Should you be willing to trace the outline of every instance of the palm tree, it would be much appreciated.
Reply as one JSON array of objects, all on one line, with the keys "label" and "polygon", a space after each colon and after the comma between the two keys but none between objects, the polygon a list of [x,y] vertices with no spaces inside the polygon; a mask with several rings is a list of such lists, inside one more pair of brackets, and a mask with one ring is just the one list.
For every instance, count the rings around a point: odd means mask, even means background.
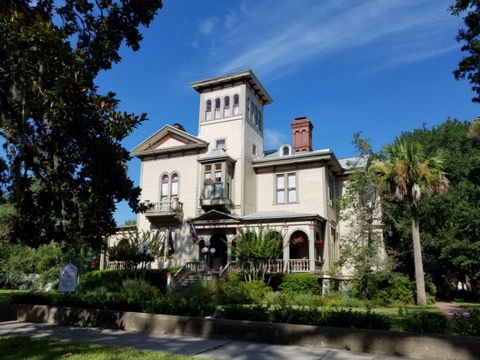
[{"label": "palm tree", "polygon": [[395,195],[402,201],[408,201],[411,210],[412,236],[414,253],[415,273],[417,293],[417,305],[427,305],[426,297],[419,227],[419,219],[418,206],[421,195],[431,196],[432,194],[445,192],[448,189],[449,183],[443,170],[443,159],[438,151],[432,156],[426,156],[420,144],[414,140],[401,138],[396,140],[393,144],[387,145],[385,149],[386,157],[384,161],[377,161],[373,162],[371,169],[377,177],[378,181],[384,188],[388,194]]},{"label": "palm tree", "polygon": [[471,138],[476,139],[480,139],[480,117],[477,117],[473,122],[469,130],[468,136]]}]

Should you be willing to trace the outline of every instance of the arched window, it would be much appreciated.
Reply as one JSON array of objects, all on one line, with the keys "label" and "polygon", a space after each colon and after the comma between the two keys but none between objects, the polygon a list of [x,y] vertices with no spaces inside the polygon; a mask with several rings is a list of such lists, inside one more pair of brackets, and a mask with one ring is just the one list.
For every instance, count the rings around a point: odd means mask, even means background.
[{"label": "arched window", "polygon": [[220,98],[216,98],[218,99],[215,99],[215,119],[221,118],[220,117],[220,107],[221,103]]},{"label": "arched window", "polygon": [[239,113],[239,96],[237,93],[233,98],[233,115],[238,115]]},{"label": "arched window", "polygon": [[226,117],[230,116],[230,97],[228,96],[227,95],[224,99],[224,117]]},{"label": "arched window", "polygon": [[290,155],[290,147],[287,145],[286,147],[285,145],[282,149],[282,155]]},{"label": "arched window", "polygon": [[176,198],[178,198],[178,192],[179,178],[178,173],[173,173],[171,177],[171,182],[170,197],[172,200]]},{"label": "arched window", "polygon": [[206,103],[206,120],[211,120],[212,117],[211,112],[212,108],[212,104],[211,100],[208,100]]},{"label": "arched window", "polygon": [[160,196],[161,208],[168,208],[169,192],[169,177],[167,174],[163,174],[161,178],[161,192]]},{"label": "arched window", "polygon": [[160,181],[160,203],[158,209],[164,211],[171,209],[172,207],[173,200],[178,199],[179,195],[179,175],[176,171],[170,175],[166,174],[162,174]]}]

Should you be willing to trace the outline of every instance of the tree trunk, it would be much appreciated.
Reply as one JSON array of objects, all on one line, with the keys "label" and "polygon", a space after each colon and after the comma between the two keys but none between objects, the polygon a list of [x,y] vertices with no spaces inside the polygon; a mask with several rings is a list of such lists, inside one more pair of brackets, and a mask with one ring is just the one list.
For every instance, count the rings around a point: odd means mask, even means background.
[{"label": "tree trunk", "polygon": [[419,227],[418,212],[416,205],[412,204],[412,235],[414,254],[415,274],[417,294],[417,306],[423,306],[427,305],[424,276],[422,256]]}]

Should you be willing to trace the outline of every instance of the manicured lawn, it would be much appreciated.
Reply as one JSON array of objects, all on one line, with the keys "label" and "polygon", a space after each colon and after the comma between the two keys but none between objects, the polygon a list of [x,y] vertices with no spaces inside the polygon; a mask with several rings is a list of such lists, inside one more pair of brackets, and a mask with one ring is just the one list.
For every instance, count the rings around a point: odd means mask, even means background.
[{"label": "manicured lawn", "polygon": [[468,309],[480,309],[480,303],[464,302],[454,302],[455,304]]},{"label": "manicured lawn", "polygon": [[0,352],[2,360],[32,360],[55,359],[61,359],[66,358],[71,359],[94,360],[131,360],[135,359],[150,360],[188,360],[195,359],[194,357],[164,353],[147,352],[129,348],[118,348],[96,345],[77,343],[73,343],[48,339],[43,339],[24,337],[5,336],[0,338]]}]

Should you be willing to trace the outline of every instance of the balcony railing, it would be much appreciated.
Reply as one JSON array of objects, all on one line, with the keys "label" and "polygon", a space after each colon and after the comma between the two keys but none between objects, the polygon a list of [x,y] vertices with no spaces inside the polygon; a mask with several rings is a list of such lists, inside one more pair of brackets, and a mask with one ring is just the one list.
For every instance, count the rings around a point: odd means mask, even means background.
[{"label": "balcony railing", "polygon": [[157,214],[166,213],[170,214],[175,213],[179,213],[183,212],[183,203],[178,201],[177,199],[172,199],[174,200],[165,200],[158,202],[152,203],[154,206],[146,212],[148,213],[146,214]]}]

